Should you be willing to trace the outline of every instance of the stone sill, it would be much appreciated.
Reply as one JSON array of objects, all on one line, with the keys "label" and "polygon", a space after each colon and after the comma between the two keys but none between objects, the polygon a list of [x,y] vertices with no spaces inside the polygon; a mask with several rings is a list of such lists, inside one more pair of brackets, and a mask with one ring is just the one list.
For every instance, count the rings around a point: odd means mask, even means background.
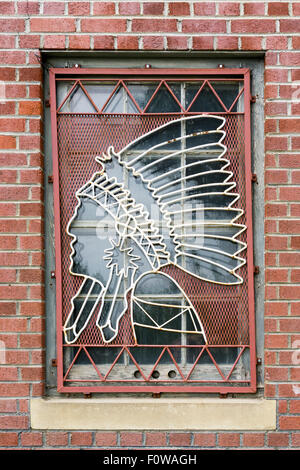
[{"label": "stone sill", "polygon": [[259,431],[276,429],[276,400],[249,399],[191,398],[102,398],[82,399],[36,398],[31,400],[31,429],[82,430],[179,430],[185,431],[200,430],[204,431],[211,430],[234,430],[238,431],[255,430]]}]

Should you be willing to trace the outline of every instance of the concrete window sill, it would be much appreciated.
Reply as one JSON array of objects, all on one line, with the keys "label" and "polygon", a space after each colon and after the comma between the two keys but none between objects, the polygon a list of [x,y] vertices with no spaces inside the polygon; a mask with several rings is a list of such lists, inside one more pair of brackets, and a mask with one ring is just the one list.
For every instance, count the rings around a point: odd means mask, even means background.
[{"label": "concrete window sill", "polygon": [[31,425],[32,429],[99,430],[271,430],[276,428],[276,401],[261,399],[244,399],[194,398],[162,398],[158,399],[148,398],[95,398],[89,400],[76,398],[72,399],[60,398],[37,398],[31,400]]}]

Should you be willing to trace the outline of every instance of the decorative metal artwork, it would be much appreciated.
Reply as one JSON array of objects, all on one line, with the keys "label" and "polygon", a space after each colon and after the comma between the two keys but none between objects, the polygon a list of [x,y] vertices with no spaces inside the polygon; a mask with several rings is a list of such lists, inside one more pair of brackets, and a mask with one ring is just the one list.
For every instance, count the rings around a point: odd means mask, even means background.
[{"label": "decorative metal artwork", "polygon": [[[206,343],[206,336],[198,314],[178,284],[168,275],[160,271],[162,267],[171,263],[203,281],[227,285],[240,284],[244,280],[236,273],[246,262],[239,255],[247,246],[237,238],[247,227],[237,222],[243,213],[241,209],[231,207],[240,197],[234,191],[236,184],[231,181],[233,173],[225,169],[231,164],[224,156],[227,148],[222,143],[226,134],[222,129],[225,123],[225,118],[207,115],[183,118],[164,125],[141,137],[117,153],[110,146],[106,155],[97,158],[103,169],[92,177],[76,194],[78,205],[66,231],[73,238],[70,275],[81,275],[73,270],[73,258],[76,253],[77,236],[72,233],[72,223],[78,218],[78,210],[87,198],[99,205],[101,215],[112,223],[108,240],[110,247],[106,249],[104,225],[99,220],[97,233],[103,242],[99,252],[94,253],[100,263],[106,263],[107,272],[102,272],[98,279],[84,273],[84,281],[78,293],[72,300],[72,309],[64,325],[65,339],[68,344],[75,342],[84,329],[99,303],[101,304],[96,322],[105,343],[109,343],[117,337],[119,321],[128,309],[127,294],[132,291],[130,309],[133,328],[137,344],[141,344],[137,332],[141,327],[156,330],[156,334],[162,331],[201,334]],[[115,165],[126,166],[133,178],[142,180],[140,195],[142,201],[147,200],[147,192],[151,193],[164,218],[173,247],[174,257],[167,249],[163,236],[159,232],[146,207],[141,202],[137,203],[128,189],[113,176]],[[153,303],[138,296],[142,293],[141,284],[148,285],[147,294],[150,298],[160,289],[161,293],[170,291],[179,297],[175,304]],[[182,164],[182,155],[198,152],[191,163]],[[193,133],[181,135],[183,125],[192,124]],[[184,316],[188,317],[187,323],[191,327],[181,328],[178,321]],[[165,142],[164,137],[166,129],[172,131],[173,138]],[[211,120],[216,129],[202,131],[203,123],[211,125]],[[158,152],[152,162],[144,164],[148,155],[153,155],[154,151]],[[74,304],[79,295],[84,295],[79,308]],[[174,150],[174,145],[184,143],[190,143],[179,150]],[[132,157],[133,149],[139,148],[141,142],[144,148]],[[206,233],[201,227],[214,228],[214,233]],[[233,236],[224,236],[224,229],[231,229]],[[203,157],[203,150],[214,152]],[[180,135],[173,134],[175,130],[180,131]],[[160,143],[149,147],[155,141]],[[203,265],[205,274],[201,275]],[[87,301],[94,295],[92,302]],[[163,148],[164,156],[159,152]]]},{"label": "decorative metal artwork", "polygon": [[125,391],[209,391],[255,391],[255,358],[252,279],[251,193],[245,177],[250,168],[249,137],[249,73],[247,69],[198,72],[191,70],[188,78],[170,72],[157,70],[137,71],[111,71],[85,70],[50,69],[54,165],[54,202],[56,218],[57,309],[58,389],[62,391]]}]

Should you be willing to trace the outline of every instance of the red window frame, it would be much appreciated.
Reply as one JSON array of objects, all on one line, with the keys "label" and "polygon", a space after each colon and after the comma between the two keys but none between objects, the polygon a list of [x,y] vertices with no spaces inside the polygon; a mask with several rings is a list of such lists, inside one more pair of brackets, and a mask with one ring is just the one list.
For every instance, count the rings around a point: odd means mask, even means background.
[{"label": "red window frame", "polygon": [[[95,392],[111,393],[118,392],[152,392],[217,393],[225,394],[230,393],[247,393],[256,391],[256,367],[255,334],[254,285],[252,213],[251,154],[251,125],[250,104],[251,100],[250,81],[250,70],[242,68],[238,69],[190,69],[186,70],[178,69],[112,69],[50,68],[50,94],[52,145],[53,173],[54,205],[55,233],[55,266],[56,288],[57,364],[57,390],[61,392],[74,393],[78,392],[85,394]],[[217,385],[192,385],[187,382],[183,387],[175,384],[161,385],[150,382],[140,385],[131,384],[113,385],[106,384],[101,387],[101,380],[99,385],[90,385],[86,383],[84,386],[67,385],[66,374],[63,363],[63,354],[62,315],[64,290],[63,289],[62,265],[61,226],[60,199],[60,176],[59,169],[60,159],[58,147],[57,118],[61,106],[57,109],[56,98],[56,85],[59,80],[67,80],[71,78],[82,77],[92,80],[98,78],[141,79],[158,78],[167,79],[172,78],[189,79],[222,79],[227,80],[239,77],[243,80],[244,106],[244,138],[245,172],[247,176],[245,180],[245,189],[247,220],[247,274],[248,290],[249,336],[250,366],[250,378],[244,386],[229,384],[229,377],[223,377],[222,383]],[[181,115],[188,115],[190,111],[186,110]],[[232,110],[226,110],[229,114]]]}]

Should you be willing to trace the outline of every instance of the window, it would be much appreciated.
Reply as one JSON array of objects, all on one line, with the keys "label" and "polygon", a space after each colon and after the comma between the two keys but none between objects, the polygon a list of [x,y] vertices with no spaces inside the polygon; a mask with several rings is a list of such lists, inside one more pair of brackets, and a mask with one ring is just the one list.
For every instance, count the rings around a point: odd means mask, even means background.
[{"label": "window", "polygon": [[185,71],[169,69],[54,69],[50,73],[55,230],[57,347],[58,391],[63,392],[242,392],[255,392],[256,384],[251,188],[250,90],[250,73],[248,69],[190,69]]}]

